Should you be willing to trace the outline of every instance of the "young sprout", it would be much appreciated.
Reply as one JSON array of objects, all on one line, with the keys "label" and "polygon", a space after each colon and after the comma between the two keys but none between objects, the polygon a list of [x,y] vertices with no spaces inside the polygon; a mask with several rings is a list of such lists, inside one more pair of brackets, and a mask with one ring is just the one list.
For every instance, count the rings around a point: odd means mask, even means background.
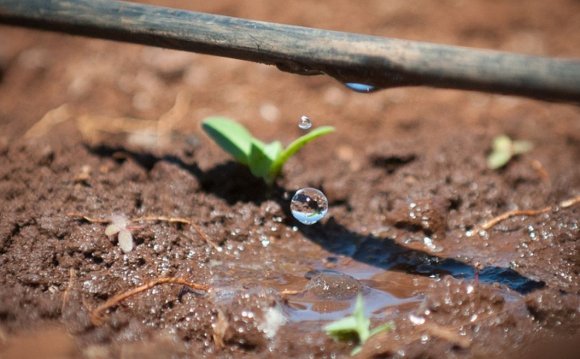
[{"label": "young sprout", "polygon": [[394,324],[390,323],[386,323],[378,326],[371,330],[370,327],[370,319],[365,316],[364,311],[364,303],[361,293],[357,297],[353,314],[344,318],[340,319],[325,326],[324,329],[329,336],[338,341],[348,341],[353,340],[359,343],[352,351],[350,355],[356,355],[362,349],[362,345],[372,336],[381,332],[391,330]]},{"label": "young sprout", "polygon": [[118,242],[119,246],[124,253],[129,253],[134,247],[132,234],[128,228],[129,223],[128,219],[124,216],[120,215],[113,215],[111,218],[111,223],[107,226],[105,230],[105,234],[110,237],[116,234],[118,235]]},{"label": "young sprout", "polygon": [[244,165],[248,166],[252,174],[257,177],[262,178],[267,184],[271,185],[280,173],[285,163],[297,152],[308,143],[321,136],[325,135],[334,131],[334,127],[328,126],[320,127],[302,136],[295,140],[287,147],[283,149],[282,144],[278,141],[267,144],[253,137],[245,127],[238,123],[229,119],[222,117],[211,117],[204,120],[202,124],[203,130],[225,151],[234,157],[235,160]]},{"label": "young sprout", "polygon": [[522,154],[530,151],[533,147],[532,143],[528,141],[513,141],[506,135],[501,135],[493,138],[492,151],[487,158],[487,167],[493,170],[498,169],[504,166],[516,155]]}]

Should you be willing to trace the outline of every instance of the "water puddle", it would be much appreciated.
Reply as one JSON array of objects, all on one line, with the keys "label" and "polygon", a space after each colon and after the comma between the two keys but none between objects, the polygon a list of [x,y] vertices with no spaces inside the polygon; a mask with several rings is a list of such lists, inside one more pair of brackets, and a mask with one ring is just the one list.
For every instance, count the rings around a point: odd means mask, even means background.
[{"label": "water puddle", "polygon": [[[353,313],[356,297],[348,300],[327,300],[314,298],[306,294],[306,295],[295,296],[289,299],[285,312],[288,317],[289,322],[328,321],[335,321]],[[366,288],[363,292],[363,297],[365,305],[365,315],[374,319],[384,319],[387,313],[386,309],[390,307],[394,307],[412,303],[419,303],[422,298],[418,296],[407,298],[400,298],[386,292],[372,288]]]},{"label": "water puddle", "polygon": [[[352,314],[357,296],[359,292],[363,297],[365,305],[365,314],[373,320],[386,320],[401,312],[406,313],[416,308],[423,299],[422,294],[433,280],[426,277],[417,279],[415,275],[399,272],[389,271],[345,257],[337,257],[336,260],[319,260],[308,263],[308,258],[302,258],[302,263],[294,262],[292,272],[277,268],[277,263],[268,261],[269,271],[264,271],[262,267],[241,262],[215,262],[214,278],[221,278],[214,282],[216,300],[222,302],[231,300],[237,293],[247,291],[252,288],[270,288],[282,295],[281,308],[288,323],[301,323],[301,331],[320,331],[320,327],[328,322],[336,320]],[[321,255],[317,258],[325,258],[323,249],[313,250],[313,255]]]},{"label": "water puddle", "polygon": [[[478,270],[468,263],[451,257],[452,253],[441,253],[431,254],[423,250],[401,245],[387,238],[366,237],[358,241],[333,235],[329,239],[333,245],[324,242],[319,244],[309,243],[299,239],[302,233],[292,232],[296,234],[265,249],[257,240],[254,247],[247,241],[247,250],[253,254],[229,260],[211,262],[213,282],[211,287],[216,288],[214,300],[224,303],[235,301],[240,295],[261,296],[277,303],[276,307],[287,326],[285,330],[315,333],[321,331],[324,325],[352,314],[358,294],[363,296],[365,315],[378,324],[417,312],[434,282],[448,275],[468,281],[467,288],[473,289],[477,280],[482,283],[500,283],[520,293],[525,293],[541,285],[509,268],[483,266]],[[509,301],[518,302],[520,297],[517,293],[507,290],[502,294]],[[258,262],[254,261],[257,257],[262,259]]]},{"label": "water puddle", "polygon": [[344,257],[329,265],[334,268],[328,270],[329,262],[320,262],[317,269],[308,272],[305,276],[307,282],[303,285],[303,289],[292,295],[288,296],[285,311],[289,322],[324,322],[337,320],[353,313],[356,296],[360,293],[363,297],[365,305],[365,315],[375,320],[382,320],[390,316],[395,312],[409,311],[417,307],[423,298],[421,294],[433,280],[426,278],[418,278],[404,273],[388,271]]}]

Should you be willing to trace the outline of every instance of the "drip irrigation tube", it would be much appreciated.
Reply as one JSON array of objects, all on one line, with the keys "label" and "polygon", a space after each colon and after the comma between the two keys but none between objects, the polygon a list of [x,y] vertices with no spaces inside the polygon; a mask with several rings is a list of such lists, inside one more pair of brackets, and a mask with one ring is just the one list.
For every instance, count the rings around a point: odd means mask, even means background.
[{"label": "drip irrigation tube", "polygon": [[401,86],[426,86],[480,91],[516,95],[545,100],[580,103],[580,59],[558,59],[411,41],[247,20],[236,18],[112,0],[0,0],[0,23],[86,36],[162,47],[227,57],[275,65],[282,70],[304,75],[327,74],[344,83],[360,83],[382,88]]}]

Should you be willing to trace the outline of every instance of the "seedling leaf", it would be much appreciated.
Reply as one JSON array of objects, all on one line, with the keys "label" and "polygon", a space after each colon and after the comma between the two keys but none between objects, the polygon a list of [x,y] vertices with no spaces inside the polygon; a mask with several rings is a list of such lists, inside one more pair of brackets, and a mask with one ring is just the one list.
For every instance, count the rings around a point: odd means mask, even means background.
[{"label": "seedling leaf", "polygon": [[533,148],[533,144],[531,142],[527,141],[513,141],[513,145],[512,146],[513,152],[515,155],[522,154],[528,152]]},{"label": "seedling leaf", "polygon": [[390,323],[383,324],[370,331],[370,320],[364,315],[364,304],[361,293],[356,298],[355,308],[352,315],[338,320],[327,325],[324,328],[327,334],[336,340],[343,341],[352,340],[356,340],[359,344],[352,350],[351,355],[354,355],[361,351],[362,346],[371,336],[384,331],[392,329],[393,325]]},{"label": "seedling leaf", "polygon": [[501,135],[493,138],[492,151],[488,156],[487,161],[488,168],[495,170],[504,166],[516,155],[525,153],[531,150],[533,146],[531,142],[527,141],[513,141],[506,135]]},{"label": "seedling leaf", "polygon": [[307,134],[300,137],[292,142],[277,158],[272,165],[270,172],[270,176],[275,178],[280,172],[283,166],[291,157],[308,143],[312,141],[317,138],[335,131],[334,127],[330,126],[322,126],[312,131]]},{"label": "seedling leaf", "polygon": [[393,323],[392,323],[388,322],[390,323],[385,323],[376,327],[371,330],[370,329],[369,338],[373,336],[382,332],[392,330],[393,328]]},{"label": "seedling leaf", "polygon": [[264,148],[265,152],[270,159],[274,162],[278,156],[279,156],[283,149],[281,142],[277,141],[265,145]]},{"label": "seedling leaf", "polygon": [[365,316],[364,311],[364,304],[363,299],[361,294],[359,294],[356,301],[354,310],[353,315],[356,320],[357,324],[357,332],[361,343],[364,343],[368,338],[370,334],[369,328],[370,326],[370,320]]},{"label": "seedling leaf", "polygon": [[492,169],[493,170],[498,169],[504,166],[509,162],[512,157],[512,154],[508,152],[502,152],[500,151],[496,152],[494,151],[488,156],[487,161],[488,168]]},{"label": "seedling leaf", "polygon": [[250,154],[252,141],[252,136],[244,126],[236,122],[224,117],[211,117],[203,121],[202,126],[203,130],[224,150],[234,157],[239,162],[247,166]]},{"label": "seedling leaf", "polygon": [[112,223],[108,225],[105,230],[105,235],[107,236],[111,236],[118,233],[123,229],[126,227],[124,226],[120,226],[120,225],[116,223]]},{"label": "seedling leaf", "polygon": [[133,248],[133,240],[131,232],[125,229],[119,232],[118,237],[118,244],[121,249],[124,253],[130,253]]},{"label": "seedling leaf", "polygon": [[262,178],[268,183],[270,183],[269,172],[271,165],[273,160],[269,157],[266,148],[267,146],[260,141],[255,139],[252,139],[250,154],[248,159],[250,171],[254,176]]},{"label": "seedling leaf", "polygon": [[202,129],[224,150],[230,154],[240,163],[249,167],[250,171],[254,176],[262,178],[267,184],[271,185],[280,173],[285,162],[293,155],[308,143],[321,136],[334,131],[333,127],[327,126],[321,127],[293,141],[284,151],[281,142],[275,141],[269,144],[265,144],[252,136],[246,128],[239,123],[223,117],[210,117],[202,122]]},{"label": "seedling leaf", "polygon": [[358,325],[356,320],[354,316],[349,316],[336,321],[331,323],[324,327],[324,328],[328,335],[335,339],[339,341],[343,341],[352,340],[358,341],[359,337],[357,329],[358,329]]}]

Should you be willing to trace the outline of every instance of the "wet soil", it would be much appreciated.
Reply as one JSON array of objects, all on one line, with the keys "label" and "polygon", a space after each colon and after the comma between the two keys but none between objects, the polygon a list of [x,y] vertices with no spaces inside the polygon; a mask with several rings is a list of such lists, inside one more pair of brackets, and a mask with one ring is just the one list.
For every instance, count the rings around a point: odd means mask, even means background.
[{"label": "wet soil", "polygon": [[[577,357],[580,320],[580,219],[578,206],[558,207],[559,202],[580,195],[580,107],[477,93],[416,88],[394,89],[367,95],[355,93],[329,78],[292,76],[267,65],[0,26],[0,358],[38,357],[70,358],[251,357],[348,357],[354,344],[335,342],[323,332],[324,324],[351,314],[357,295],[362,295],[373,326],[392,321],[395,329],[372,337],[362,348],[361,357],[459,358],[496,357]],[[580,57],[580,2],[571,0],[514,2],[494,1],[424,1],[354,2],[297,1],[283,5],[269,1],[157,2],[170,6],[283,23],[550,56]],[[338,131],[311,144],[289,161],[276,187],[268,188],[225,154],[201,132],[200,123],[207,115],[227,115],[246,125],[259,139],[289,142],[305,132],[296,125],[304,113],[317,125],[334,125]],[[326,193],[331,208],[323,221],[311,226],[302,225],[290,216],[289,202],[296,189],[315,187]],[[504,134],[533,142],[535,148],[496,171],[487,169],[485,159],[494,136]],[[91,310],[115,295],[161,277],[177,277],[210,287],[208,293],[166,283],[138,294],[105,311],[101,324],[91,322]],[[135,248],[125,255],[115,237],[104,234],[112,214],[128,217]],[[483,231],[480,224],[512,209],[539,209],[552,206],[541,215],[513,217]],[[170,216],[187,221],[168,222]]]}]

